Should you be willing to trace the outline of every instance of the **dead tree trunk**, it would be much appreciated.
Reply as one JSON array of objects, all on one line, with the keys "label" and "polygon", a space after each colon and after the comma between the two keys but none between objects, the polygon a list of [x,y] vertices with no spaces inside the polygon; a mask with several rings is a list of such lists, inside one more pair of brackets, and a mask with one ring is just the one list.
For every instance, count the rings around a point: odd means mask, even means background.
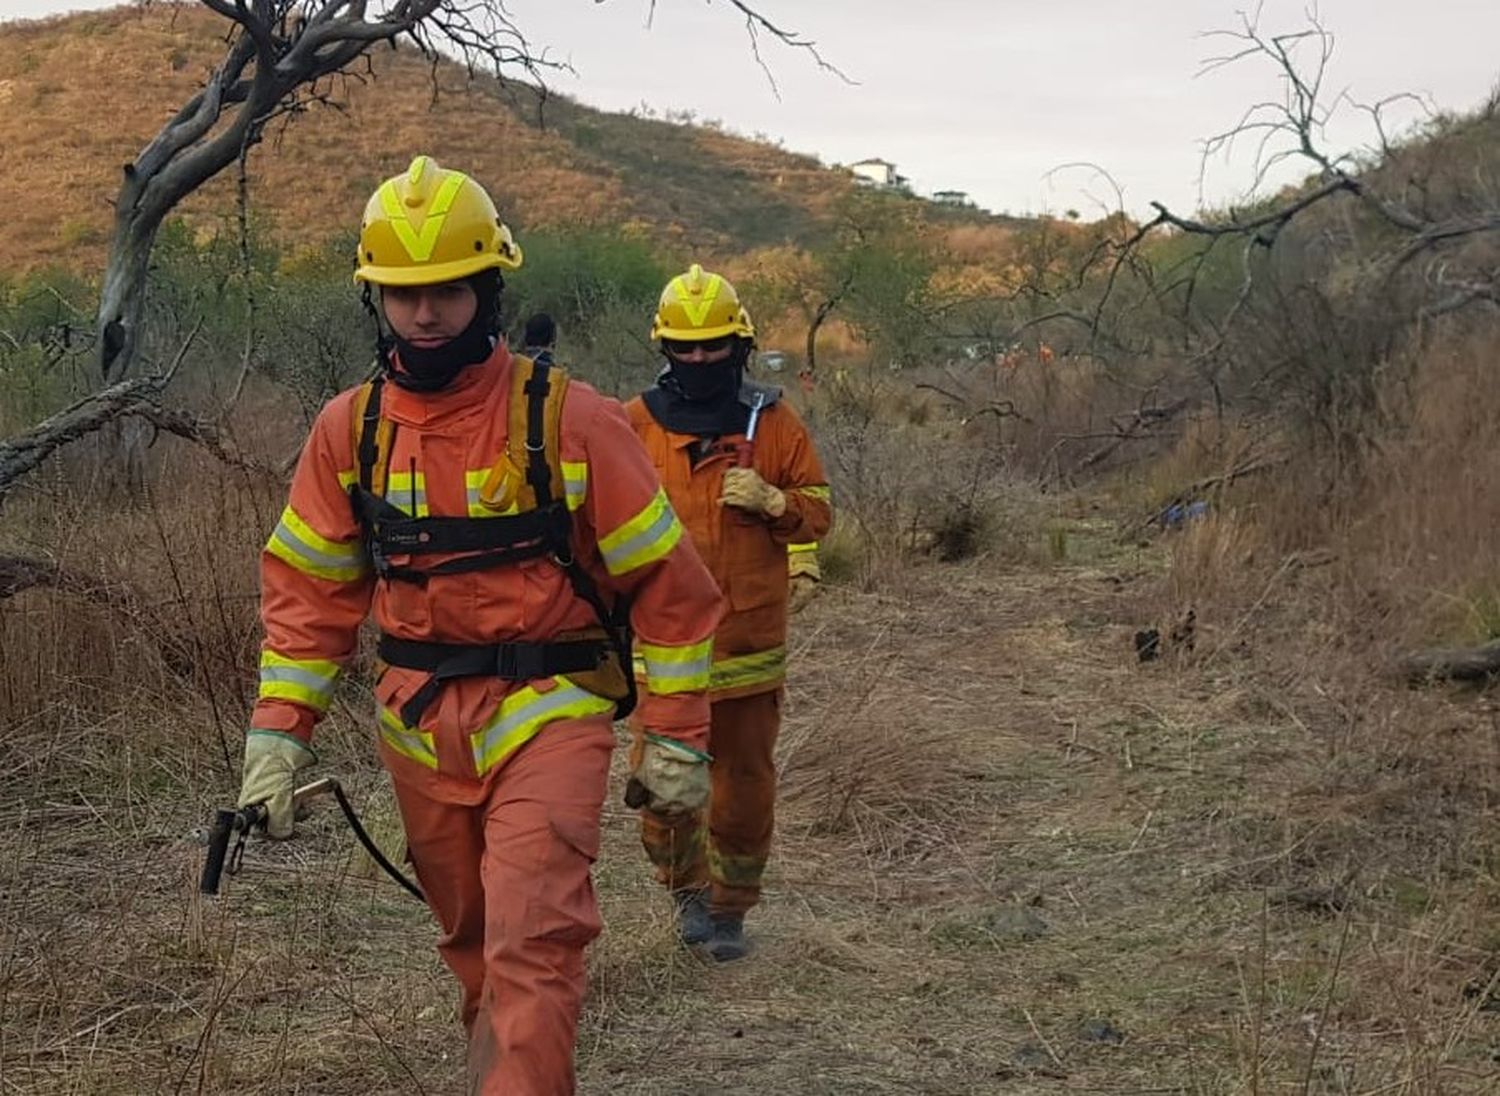
[{"label": "dead tree trunk", "polygon": [[809,374],[814,373],[816,366],[815,351],[817,334],[823,324],[848,293],[853,283],[853,275],[846,275],[840,284],[818,306],[810,323],[806,338],[806,368]]},{"label": "dead tree trunk", "polygon": [[1410,653],[1398,662],[1398,672],[1409,681],[1417,684],[1441,680],[1478,681],[1500,674],[1500,642],[1492,642],[1481,646],[1470,648],[1436,648]]}]

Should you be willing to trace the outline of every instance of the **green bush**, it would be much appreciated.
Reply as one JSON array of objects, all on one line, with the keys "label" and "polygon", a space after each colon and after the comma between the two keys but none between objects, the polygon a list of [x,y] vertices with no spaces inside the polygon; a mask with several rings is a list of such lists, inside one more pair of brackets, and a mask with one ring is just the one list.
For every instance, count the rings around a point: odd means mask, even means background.
[{"label": "green bush", "polygon": [[47,270],[13,282],[0,282],[0,393],[0,437],[26,428],[65,406],[76,393],[80,371],[90,350],[94,295],[92,289],[76,276],[60,270]]}]

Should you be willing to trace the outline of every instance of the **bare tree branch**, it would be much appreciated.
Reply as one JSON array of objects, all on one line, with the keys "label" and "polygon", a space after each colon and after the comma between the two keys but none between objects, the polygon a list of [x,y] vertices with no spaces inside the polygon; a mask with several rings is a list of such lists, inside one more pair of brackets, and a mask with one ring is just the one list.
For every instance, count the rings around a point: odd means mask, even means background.
[{"label": "bare tree branch", "polygon": [[[1416,260],[1442,261],[1439,276],[1425,279],[1431,297],[1411,303],[1410,318],[1438,316],[1476,305],[1494,305],[1500,292],[1500,272],[1482,268],[1486,251],[1462,246],[1463,242],[1500,229],[1500,211],[1492,187],[1467,202],[1452,202],[1440,213],[1425,199],[1410,205],[1412,171],[1402,170],[1390,184],[1401,155],[1386,122],[1389,109],[1400,102],[1426,107],[1421,97],[1401,92],[1365,106],[1328,86],[1333,37],[1311,12],[1306,29],[1275,35],[1260,31],[1258,11],[1242,15],[1239,28],[1208,35],[1228,47],[1204,63],[1203,73],[1250,62],[1267,61],[1281,82],[1282,97],[1254,103],[1232,127],[1206,140],[1199,177],[1212,157],[1232,151],[1238,142],[1254,141],[1254,194],[1276,166],[1299,160],[1310,169],[1309,179],[1287,196],[1221,215],[1185,216],[1153,201],[1154,215],[1109,253],[1109,265],[1090,311],[1093,332],[1102,332],[1113,317],[1128,315],[1129,304],[1114,301],[1123,283],[1141,287],[1161,304],[1171,301],[1182,333],[1180,366],[1192,371],[1207,387],[1220,411],[1224,406],[1223,376],[1243,340],[1230,341],[1239,327],[1264,314],[1254,303],[1258,282],[1286,266],[1272,257],[1291,225],[1321,224],[1320,235],[1301,233],[1293,262],[1306,263],[1311,255],[1345,247],[1358,231],[1378,249],[1358,267],[1373,287],[1382,272],[1388,283]],[[1368,115],[1375,135],[1374,164],[1326,148],[1326,125],[1336,109],[1345,104]],[[1154,245],[1180,233],[1203,241],[1163,272],[1152,261],[1163,249]],[[1239,241],[1238,278],[1225,285],[1226,264],[1209,261],[1220,242]],[[1349,197],[1341,222],[1311,213],[1341,200]],[[1210,303],[1200,302],[1201,276],[1211,268],[1216,279]],[[1277,367],[1285,377],[1294,362]],[[1263,362],[1263,375],[1277,370]]]},{"label": "bare tree branch", "polygon": [[161,379],[153,376],[126,379],[83,398],[22,434],[0,442],[0,503],[18,479],[40,465],[61,447],[92,433],[154,399],[160,389]]},{"label": "bare tree branch", "polygon": [[[786,47],[806,52],[819,68],[835,76],[846,84],[857,85],[855,81],[824,57],[814,41],[804,38],[799,32],[782,27],[760,12],[757,7],[741,0],[723,0],[743,16],[752,55],[764,74],[776,98],[780,99],[779,87],[771,70],[762,56],[759,45],[761,33],[766,33]],[[647,26],[653,25],[657,6],[656,0],[649,0]],[[609,0],[593,0],[597,4],[603,4]]]}]

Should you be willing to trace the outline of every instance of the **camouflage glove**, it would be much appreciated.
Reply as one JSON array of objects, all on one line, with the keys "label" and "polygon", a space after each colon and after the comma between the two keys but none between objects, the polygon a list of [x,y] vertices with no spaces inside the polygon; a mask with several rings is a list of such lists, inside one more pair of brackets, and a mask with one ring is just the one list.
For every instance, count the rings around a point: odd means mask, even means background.
[{"label": "camouflage glove", "polygon": [[820,591],[820,581],[814,576],[807,574],[798,574],[790,577],[789,582],[789,590],[788,613],[793,614],[798,613],[814,600]]},{"label": "camouflage glove", "polygon": [[767,482],[752,468],[731,468],[725,472],[720,502],[726,505],[774,519],[784,515],[787,505],[785,495],[777,488]]},{"label": "camouflage glove", "polygon": [[647,793],[643,806],[655,813],[669,815],[687,813],[701,808],[707,801],[710,788],[709,755],[670,738],[648,733],[644,738],[640,759],[632,774],[632,781]]},{"label": "camouflage glove", "polygon": [[296,784],[297,773],[315,763],[317,754],[295,737],[281,732],[251,729],[247,734],[241,790],[237,806],[242,807],[263,802],[267,809],[265,829],[268,836],[279,839],[290,838],[294,831],[294,813],[293,794]]}]

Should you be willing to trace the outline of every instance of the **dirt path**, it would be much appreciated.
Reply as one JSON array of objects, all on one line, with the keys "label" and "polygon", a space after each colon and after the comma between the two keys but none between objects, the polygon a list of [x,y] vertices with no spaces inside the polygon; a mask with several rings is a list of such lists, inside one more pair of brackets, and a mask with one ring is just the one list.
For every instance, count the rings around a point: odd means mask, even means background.
[{"label": "dirt path", "polygon": [[[592,955],[593,983],[579,1051],[584,1093],[1485,1092],[1496,1078],[1500,1004],[1494,1000],[1494,868],[1422,874],[1437,850],[1418,840],[1382,856],[1378,872],[1350,858],[1381,836],[1379,817],[1311,811],[1328,783],[1327,738],[1283,689],[1239,654],[1137,665],[1129,642],[1161,563],[1098,538],[1094,561],[1020,570],[989,563],[919,569],[899,598],[834,590],[798,621],[796,673],[783,742],[785,808],[767,899],[750,922],[758,953],[732,968],[711,969],[674,946],[666,901],[649,883],[628,812],[612,802],[598,875],[608,928]],[[227,902],[203,907],[191,891],[199,853],[180,836],[199,811],[159,753],[132,761],[128,728],[114,728],[124,782],[102,788],[60,750],[23,769],[24,795],[1,811],[0,1092],[458,1092],[461,1073],[451,985],[435,959],[427,916],[390,886],[348,869],[348,837],[330,816],[311,820],[301,841],[260,853]],[[352,726],[327,738],[324,759],[350,776],[378,825],[389,802]]]}]

